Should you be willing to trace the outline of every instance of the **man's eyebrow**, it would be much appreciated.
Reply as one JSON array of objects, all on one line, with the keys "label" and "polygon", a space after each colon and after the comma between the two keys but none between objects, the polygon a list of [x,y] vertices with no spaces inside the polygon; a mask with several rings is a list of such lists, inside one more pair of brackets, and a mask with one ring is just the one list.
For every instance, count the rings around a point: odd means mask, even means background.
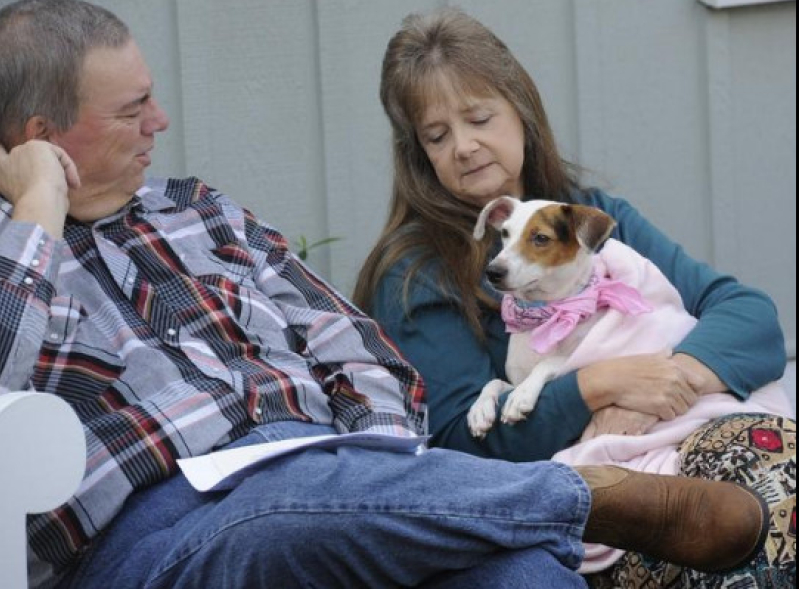
[{"label": "man's eyebrow", "polygon": [[152,87],[142,93],[140,96],[124,104],[119,110],[125,110],[137,107],[142,105],[150,99],[152,95]]}]

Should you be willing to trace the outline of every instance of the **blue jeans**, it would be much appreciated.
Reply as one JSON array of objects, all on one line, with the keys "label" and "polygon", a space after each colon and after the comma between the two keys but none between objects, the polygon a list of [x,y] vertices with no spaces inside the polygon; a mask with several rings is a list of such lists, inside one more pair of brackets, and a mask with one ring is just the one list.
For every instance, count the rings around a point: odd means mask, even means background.
[{"label": "blue jeans", "polygon": [[[590,505],[590,492],[580,477],[567,466],[548,462],[519,464],[483,459],[460,453],[434,449],[417,456],[343,447],[337,450],[308,450],[275,460],[227,492],[197,493],[180,474],[131,497],[121,513],[94,543],[77,568],[60,586],[78,589],[149,589],[352,588],[426,587],[438,589],[473,588],[554,588],[587,587],[576,571],[583,554],[581,536]],[[331,427],[285,422],[259,427],[230,447],[288,438],[334,433]]]}]

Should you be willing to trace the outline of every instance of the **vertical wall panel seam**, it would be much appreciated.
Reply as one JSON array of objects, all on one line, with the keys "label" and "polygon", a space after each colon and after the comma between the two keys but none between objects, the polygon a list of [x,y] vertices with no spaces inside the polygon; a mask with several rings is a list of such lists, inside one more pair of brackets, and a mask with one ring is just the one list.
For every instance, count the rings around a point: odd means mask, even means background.
[{"label": "vertical wall panel seam", "polygon": [[[319,126],[318,132],[319,140],[319,184],[320,192],[317,199],[320,209],[319,214],[323,222],[325,235],[318,237],[323,238],[331,236],[333,220],[330,215],[331,188],[328,175],[328,150],[330,146],[330,142],[327,137],[326,114],[326,95],[324,85],[324,66],[322,52],[322,25],[319,12],[319,0],[312,0],[311,16],[313,20],[314,40],[315,45],[314,49],[316,76],[318,120]],[[324,269],[320,269],[322,274],[330,279],[334,284],[340,279],[334,271],[331,255],[327,247],[322,253]]]},{"label": "vertical wall panel seam", "polygon": [[738,248],[737,213],[735,202],[735,168],[734,105],[730,29],[730,18],[728,13],[706,11],[706,47],[707,81],[709,189],[712,237],[711,242],[713,248],[712,259],[715,266],[723,271],[737,274],[741,272]]},{"label": "vertical wall panel seam", "polygon": [[[208,67],[208,60],[205,54],[206,44],[202,42],[202,30],[196,30],[198,23],[207,22],[203,16],[197,16],[197,12],[207,12],[207,3],[194,0],[176,0],[176,14],[182,107],[184,137],[183,138],[184,165],[188,174],[197,175],[202,171],[206,174],[214,169],[211,159],[211,138],[209,128],[211,124],[210,110],[206,98],[207,92],[191,91],[202,88],[208,90],[211,86],[211,81],[203,64]],[[187,92],[191,96],[187,100]]]},{"label": "vertical wall panel seam", "polygon": [[[179,175],[184,176],[188,175],[185,135],[185,129],[187,125],[185,114],[185,96],[183,78],[183,48],[181,42],[182,37],[181,35],[179,18],[180,14],[179,9],[177,4],[178,0],[171,0],[169,4],[172,15],[172,22],[175,23],[174,39],[172,45],[177,54],[175,61],[178,65],[179,70],[175,74],[175,79],[179,82],[175,84],[179,101],[180,117],[181,123],[179,127],[179,132],[181,133],[180,165]],[[172,132],[175,132],[174,124],[171,128]],[[171,116],[174,113],[166,113]],[[173,172],[177,175],[178,171]]]},{"label": "vertical wall panel seam", "polygon": [[603,71],[601,46],[602,36],[598,2],[586,2],[582,0],[572,0],[574,18],[575,68],[577,99],[577,127],[579,164],[602,174],[606,172],[604,141]]}]

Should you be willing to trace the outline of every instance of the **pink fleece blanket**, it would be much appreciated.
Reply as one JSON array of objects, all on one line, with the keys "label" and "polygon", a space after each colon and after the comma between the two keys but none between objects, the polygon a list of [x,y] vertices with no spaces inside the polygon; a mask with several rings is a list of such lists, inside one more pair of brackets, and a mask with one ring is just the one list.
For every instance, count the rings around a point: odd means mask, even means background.
[{"label": "pink fleece blanket", "polygon": [[[562,369],[564,373],[601,360],[620,356],[656,352],[674,348],[696,324],[696,319],[686,312],[678,292],[653,263],[617,240],[610,239],[598,255],[597,266],[610,278],[620,280],[636,288],[653,308],[653,312],[636,315],[625,315],[611,308],[595,325],[581,342]],[[788,416],[792,416],[792,410],[781,384],[774,382],[754,392],[744,402],[730,394],[722,393],[705,395],[686,413],[672,420],[659,422],[645,435],[604,435],[579,443],[556,454],[552,459],[571,465],[613,464],[640,471],[665,474],[678,474],[680,465],[677,446],[690,434],[706,422],[728,414],[744,412],[760,412]],[[597,572],[610,566],[625,552],[602,545],[586,544],[586,555],[580,573]]]}]

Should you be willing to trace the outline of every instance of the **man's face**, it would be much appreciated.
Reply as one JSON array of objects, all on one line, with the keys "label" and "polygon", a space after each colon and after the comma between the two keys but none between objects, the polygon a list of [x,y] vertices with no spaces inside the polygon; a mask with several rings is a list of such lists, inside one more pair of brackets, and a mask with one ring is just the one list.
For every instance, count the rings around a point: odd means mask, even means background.
[{"label": "man's face", "polygon": [[96,48],[89,51],[84,62],[79,89],[80,106],[77,122],[65,132],[52,132],[49,137],[50,141],[66,150],[77,166],[81,182],[80,188],[69,191],[70,215],[81,221],[92,221],[111,214],[126,204],[143,184],[145,168],[150,165],[150,153],[154,146],[155,133],[165,130],[170,122],[152,96],[152,82],[149,70],[135,42],[131,40],[119,48]]}]

